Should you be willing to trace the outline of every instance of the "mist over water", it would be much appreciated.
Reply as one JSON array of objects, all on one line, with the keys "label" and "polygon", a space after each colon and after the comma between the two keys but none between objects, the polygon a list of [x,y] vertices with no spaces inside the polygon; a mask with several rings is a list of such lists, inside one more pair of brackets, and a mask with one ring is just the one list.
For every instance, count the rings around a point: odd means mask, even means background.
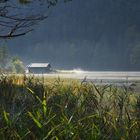
[{"label": "mist over water", "polygon": [[56,70],[56,72],[52,73],[44,74],[44,75],[49,77],[53,77],[58,78],[56,77],[65,78],[77,79],[81,80],[86,79],[87,81],[102,82],[112,83],[113,82],[119,83],[120,82],[126,83],[127,82],[140,82],[140,72],[130,71],[132,72],[126,71],[118,71],[120,72],[116,71],[87,71],[80,69],[74,69],[70,70]]},{"label": "mist over water", "polygon": [[79,68],[78,69],[66,70],[55,70],[59,73],[68,73],[66,74],[70,73],[68,74],[72,73],[79,74],[89,73],[93,71],[86,71]]}]

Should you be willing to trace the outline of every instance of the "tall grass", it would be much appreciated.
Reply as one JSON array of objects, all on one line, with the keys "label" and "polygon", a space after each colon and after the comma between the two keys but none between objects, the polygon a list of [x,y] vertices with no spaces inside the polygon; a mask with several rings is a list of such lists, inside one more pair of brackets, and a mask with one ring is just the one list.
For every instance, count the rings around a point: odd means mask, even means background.
[{"label": "tall grass", "polygon": [[72,81],[66,84],[65,80],[61,80],[60,78],[53,80],[49,83],[44,77],[41,78],[21,76],[2,76],[0,80],[0,139],[5,140],[72,140],[139,140],[140,138],[140,99],[139,94],[132,90],[127,87],[117,87],[109,85],[100,86],[96,86],[90,82],[78,82]]}]

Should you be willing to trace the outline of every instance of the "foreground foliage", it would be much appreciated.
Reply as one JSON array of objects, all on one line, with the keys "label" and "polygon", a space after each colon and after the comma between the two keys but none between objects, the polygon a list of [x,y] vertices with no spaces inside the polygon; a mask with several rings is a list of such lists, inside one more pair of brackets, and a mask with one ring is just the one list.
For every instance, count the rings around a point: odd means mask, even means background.
[{"label": "foreground foliage", "polygon": [[44,77],[40,78],[21,76],[20,77],[14,76],[2,76],[0,80],[0,139],[5,140],[45,140],[49,139],[54,140],[108,140],[112,139],[117,140],[136,140],[140,139],[140,98],[138,94],[133,90],[128,87],[117,87],[109,85],[101,86],[96,86],[92,83],[84,82],[76,82],[72,81],[66,84],[63,80],[57,79],[53,80],[53,82],[45,82],[47,81]]}]

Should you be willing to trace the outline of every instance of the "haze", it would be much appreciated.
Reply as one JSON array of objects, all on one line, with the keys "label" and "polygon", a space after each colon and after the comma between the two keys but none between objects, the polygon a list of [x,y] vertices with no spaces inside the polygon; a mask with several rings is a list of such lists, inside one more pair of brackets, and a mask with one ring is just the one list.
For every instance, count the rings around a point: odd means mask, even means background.
[{"label": "haze", "polygon": [[25,36],[8,41],[8,46],[13,54],[18,56],[22,58],[23,62],[26,64],[33,62],[50,62],[53,67],[60,69],[67,69],[80,68],[86,70],[99,70],[130,71],[138,71],[140,68],[140,18],[140,1],[138,0],[84,0],[74,0],[66,4],[60,3],[49,12],[49,18],[40,24],[36,26],[35,31]]}]

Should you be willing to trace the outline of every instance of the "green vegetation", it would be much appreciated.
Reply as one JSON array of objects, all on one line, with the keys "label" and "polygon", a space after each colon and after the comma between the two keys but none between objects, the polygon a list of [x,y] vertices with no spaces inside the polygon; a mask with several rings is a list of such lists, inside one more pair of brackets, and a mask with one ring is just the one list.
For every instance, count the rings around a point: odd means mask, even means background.
[{"label": "green vegetation", "polygon": [[10,73],[8,72],[13,73],[24,73],[25,71],[24,65],[22,61],[18,58],[16,57],[12,57],[9,52],[8,49],[9,48],[5,45],[2,45],[0,48],[0,72],[3,73]]},{"label": "green vegetation", "polygon": [[13,58],[10,65],[11,69],[11,72],[18,73],[25,73],[25,68],[23,62],[18,58]]},{"label": "green vegetation", "polygon": [[73,80],[65,83],[65,79],[61,80],[60,78],[56,79],[48,80],[43,77],[39,78],[34,77],[18,76],[2,76],[0,80],[0,136],[1,140],[26,140],[30,139],[35,140],[79,140],[108,140],[112,139],[117,140],[133,140],[140,139],[140,98],[138,94],[133,90],[128,87],[117,87],[108,85],[102,86],[96,86],[92,83],[82,82],[78,82]]}]

